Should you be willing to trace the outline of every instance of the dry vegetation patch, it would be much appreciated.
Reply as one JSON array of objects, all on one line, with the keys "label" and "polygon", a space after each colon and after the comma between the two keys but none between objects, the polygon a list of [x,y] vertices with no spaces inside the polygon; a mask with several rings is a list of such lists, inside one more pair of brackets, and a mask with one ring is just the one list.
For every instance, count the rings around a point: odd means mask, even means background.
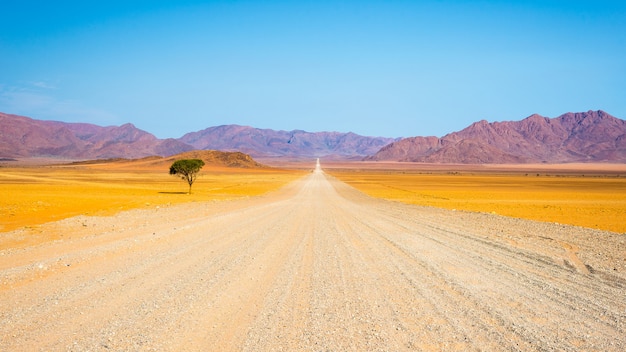
[{"label": "dry vegetation patch", "polygon": [[615,175],[589,175],[555,174],[550,175],[533,173],[497,174],[478,174],[449,172],[441,173],[421,173],[417,171],[381,170],[330,170],[329,173],[371,196],[408,203],[452,209],[493,213],[509,216],[551,222],[556,222],[612,231],[626,234],[626,224],[623,220],[626,213],[626,178]]},{"label": "dry vegetation patch", "polygon": [[257,195],[275,190],[303,174],[299,172],[267,168],[261,169],[241,169],[206,167],[200,172],[191,195],[186,194],[189,186],[178,178],[168,174],[168,168],[144,168],[135,169],[107,164],[59,166],[9,168],[0,168],[0,231],[8,231],[27,226],[36,226],[44,223],[78,215],[109,215],[132,208],[153,207],[186,202],[196,202],[214,200],[223,200]]}]

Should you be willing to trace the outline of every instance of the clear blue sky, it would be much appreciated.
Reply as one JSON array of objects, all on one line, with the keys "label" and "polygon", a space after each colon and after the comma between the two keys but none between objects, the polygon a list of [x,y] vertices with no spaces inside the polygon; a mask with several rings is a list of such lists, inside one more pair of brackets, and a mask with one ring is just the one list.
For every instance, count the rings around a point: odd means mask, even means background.
[{"label": "clear blue sky", "polygon": [[489,121],[519,120],[535,113],[554,118],[562,113],[601,109],[626,120],[626,1],[451,1],[157,1],[58,1],[3,0],[0,4],[2,27],[0,34],[0,111],[42,119],[115,125],[129,122],[160,137],[181,137],[184,133],[222,124],[237,124],[284,130],[337,131],[387,137],[445,135],[484,118]]}]

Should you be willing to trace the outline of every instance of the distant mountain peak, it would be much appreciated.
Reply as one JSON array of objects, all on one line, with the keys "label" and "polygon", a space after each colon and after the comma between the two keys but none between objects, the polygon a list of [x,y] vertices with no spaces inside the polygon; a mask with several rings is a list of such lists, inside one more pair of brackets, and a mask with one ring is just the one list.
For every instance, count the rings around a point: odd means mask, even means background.
[{"label": "distant mountain peak", "polygon": [[524,120],[533,121],[545,121],[547,118],[541,115],[537,114],[533,114],[524,119]]},{"label": "distant mountain peak", "polygon": [[443,163],[529,163],[606,162],[626,162],[626,121],[614,117],[601,110],[576,113],[567,113],[555,118],[547,118],[538,114],[534,114],[520,121],[490,122],[483,120],[474,123],[460,131],[451,133],[435,141],[424,137],[414,137],[401,140],[385,147],[366,160],[386,160]]},{"label": "distant mountain peak", "polygon": [[274,157],[313,158],[320,157],[346,159],[353,158],[359,158],[376,153],[382,147],[394,141],[393,138],[361,136],[350,132],[346,133],[332,132],[309,132],[302,130],[294,130],[290,131],[252,128],[248,126],[224,125],[186,134],[178,140],[199,149],[212,149],[230,151],[241,151],[255,157]]},{"label": "distant mountain peak", "polygon": [[136,128],[133,124],[129,123],[119,126],[100,127],[96,125],[81,123],[67,123],[55,121],[43,121],[21,116],[0,113],[0,156],[12,156],[13,158],[46,157],[69,159],[139,158],[154,155],[170,155],[194,149],[192,147],[181,142],[170,140],[160,140],[150,133]]}]

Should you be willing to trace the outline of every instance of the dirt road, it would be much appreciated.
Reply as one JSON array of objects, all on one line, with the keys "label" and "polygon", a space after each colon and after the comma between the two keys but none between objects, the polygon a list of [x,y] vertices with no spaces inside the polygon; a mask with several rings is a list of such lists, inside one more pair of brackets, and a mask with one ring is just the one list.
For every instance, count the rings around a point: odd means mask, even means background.
[{"label": "dirt road", "polygon": [[[124,212],[114,217],[79,217],[0,235],[0,351],[132,351],[167,350],[260,351],[546,350],[626,350],[626,236],[561,225],[532,222],[486,214],[458,212],[412,206],[369,198],[318,170],[278,191],[264,196],[228,202],[197,203]],[[62,239],[24,248],[7,248],[11,240],[23,236],[45,236],[52,233]]]}]

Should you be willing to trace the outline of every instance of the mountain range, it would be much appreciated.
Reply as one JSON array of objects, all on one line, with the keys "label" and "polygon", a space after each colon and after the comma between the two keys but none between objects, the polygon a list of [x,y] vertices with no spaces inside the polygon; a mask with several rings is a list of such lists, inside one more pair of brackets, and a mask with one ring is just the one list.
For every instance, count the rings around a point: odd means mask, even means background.
[{"label": "mountain range", "polygon": [[418,137],[406,138],[388,145],[366,160],[381,161],[385,160],[436,163],[482,164],[489,163],[556,163],[579,162],[626,162],[626,121],[614,117],[600,110],[577,113],[567,113],[555,118],[549,118],[534,114],[520,121],[493,122],[479,121],[460,131],[448,134],[440,138],[434,137]]},{"label": "mountain range", "polygon": [[0,159],[43,157],[77,160],[116,158],[140,158],[150,156],[169,156],[193,150],[206,150],[239,151],[257,158],[271,158],[275,157],[301,159],[318,157],[327,159],[424,162],[433,163],[513,163],[626,162],[626,122],[600,110],[577,113],[567,113],[556,118],[549,118],[534,114],[520,121],[493,122],[479,121],[462,130],[439,137],[413,137],[401,139],[361,136],[353,133],[290,131],[279,131],[235,125],[217,126],[186,134],[180,138],[161,139],[130,124],[104,127],[85,123],[71,123],[38,120],[22,116],[0,113]]},{"label": "mountain range", "polygon": [[255,157],[287,157],[306,158],[321,157],[337,159],[360,158],[371,155],[377,152],[383,147],[395,140],[391,138],[362,136],[353,133],[325,132],[308,132],[300,130],[288,131],[277,131],[269,129],[261,129],[236,125],[225,125],[223,126],[212,127],[199,131],[186,134],[178,140],[199,149],[212,149],[244,152]]},{"label": "mountain range", "polygon": [[0,113],[0,158],[28,158],[33,157],[73,159],[136,158],[155,155],[165,156],[195,149],[175,139],[160,139],[149,133],[138,129],[132,124],[105,127],[84,123],[71,123],[37,120],[22,116]]}]

